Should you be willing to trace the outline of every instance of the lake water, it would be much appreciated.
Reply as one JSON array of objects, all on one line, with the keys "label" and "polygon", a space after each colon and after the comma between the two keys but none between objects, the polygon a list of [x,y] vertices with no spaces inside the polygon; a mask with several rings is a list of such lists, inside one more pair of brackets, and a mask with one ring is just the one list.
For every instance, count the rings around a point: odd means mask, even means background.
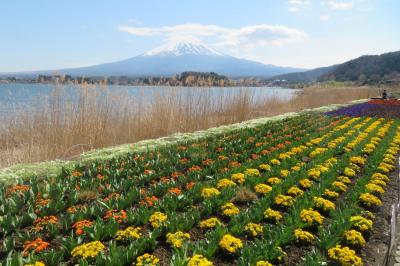
[{"label": "lake water", "polygon": [[[151,100],[155,95],[162,96],[171,93],[178,94],[183,97],[187,97],[206,92],[213,97],[223,96],[227,95],[234,96],[235,94],[248,93],[253,96],[251,100],[256,101],[272,97],[287,100],[293,97],[299,90],[276,87],[212,87],[208,88],[202,87],[168,87],[150,86],[146,87],[140,86],[121,86],[112,85],[106,86],[107,92],[116,95],[130,95],[140,99],[142,101]],[[29,111],[30,107],[35,106],[39,106],[43,103],[46,103],[46,97],[53,93],[58,89],[63,89],[64,95],[68,95],[70,101],[75,101],[77,92],[81,88],[73,85],[65,85],[61,87],[57,87],[49,84],[21,84],[17,83],[3,84],[0,83],[0,118],[14,111]],[[97,87],[98,91],[104,91],[104,87],[101,88]]]}]

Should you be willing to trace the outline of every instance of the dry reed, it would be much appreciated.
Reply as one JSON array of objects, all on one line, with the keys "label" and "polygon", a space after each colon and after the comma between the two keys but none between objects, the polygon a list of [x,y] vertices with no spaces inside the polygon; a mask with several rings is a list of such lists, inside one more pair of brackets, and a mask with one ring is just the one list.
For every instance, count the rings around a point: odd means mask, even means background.
[{"label": "dry reed", "polygon": [[377,96],[377,90],[369,88],[318,88],[306,89],[288,101],[277,97],[261,99],[248,91],[244,90],[234,93],[225,92],[218,95],[212,94],[208,88],[201,88],[194,91],[178,88],[166,93],[162,91],[150,97],[144,94],[134,96],[126,92],[111,92],[104,86],[97,87],[86,85],[79,88],[71,99],[70,93],[65,88],[56,85],[54,90],[49,97],[41,99],[39,104],[33,104],[28,109],[16,111],[14,115],[6,117],[0,125],[0,168],[19,163],[24,163],[58,159],[71,159],[88,150],[164,136],[178,132],[191,132],[216,126],[234,123],[258,117],[269,116],[336,103],[344,103],[352,100]]}]

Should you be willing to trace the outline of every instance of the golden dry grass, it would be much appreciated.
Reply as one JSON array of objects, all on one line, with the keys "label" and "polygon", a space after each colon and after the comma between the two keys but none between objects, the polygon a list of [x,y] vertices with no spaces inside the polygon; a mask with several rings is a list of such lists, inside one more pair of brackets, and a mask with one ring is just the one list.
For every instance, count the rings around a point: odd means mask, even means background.
[{"label": "golden dry grass", "polygon": [[74,101],[67,100],[68,93],[60,86],[56,86],[54,92],[48,97],[41,99],[40,105],[36,108],[31,108],[21,111],[0,123],[0,167],[4,167],[19,163],[24,163],[58,159],[71,159],[88,150],[165,136],[177,132],[191,132],[216,126],[230,124],[264,116],[271,116],[287,112],[322,106],[334,103],[345,103],[353,100],[377,96],[377,89],[356,87],[346,87],[334,88],[316,87],[308,88],[288,102],[276,97],[265,99],[257,99],[257,104],[254,104],[254,95],[245,90],[235,93],[224,93],[218,96],[212,95],[208,88],[200,89],[195,93],[182,93],[181,89],[176,89],[169,93],[160,93],[149,99],[145,100],[145,95],[133,96],[126,92],[112,93],[104,86],[97,87],[86,85],[80,88]]}]

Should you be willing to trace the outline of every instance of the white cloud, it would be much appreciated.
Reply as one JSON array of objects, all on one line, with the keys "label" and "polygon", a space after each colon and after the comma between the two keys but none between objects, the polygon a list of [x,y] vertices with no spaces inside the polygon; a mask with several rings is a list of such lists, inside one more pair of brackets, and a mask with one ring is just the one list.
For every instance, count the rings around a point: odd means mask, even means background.
[{"label": "white cloud", "polygon": [[289,0],[288,3],[292,5],[310,5],[311,3],[311,1],[309,0]]},{"label": "white cloud", "polygon": [[294,13],[300,12],[304,10],[308,7],[311,6],[311,0],[288,0],[287,3],[289,4],[289,8],[288,11]]},{"label": "white cloud", "polygon": [[326,21],[330,20],[330,16],[326,15],[321,15],[320,18],[321,21]]},{"label": "white cloud", "polygon": [[184,36],[193,36],[199,38],[209,37],[214,39],[216,45],[238,48],[251,49],[256,46],[275,45],[279,45],[303,41],[307,36],[305,32],[294,28],[290,28],[282,25],[276,25],[260,24],[237,28],[228,28],[215,25],[194,24],[188,23],[173,26],[151,27],[120,26],[118,31],[126,32],[138,36],[159,36],[171,39]]},{"label": "white cloud", "polygon": [[288,10],[290,11],[288,12],[295,13],[302,11],[302,9],[298,7],[290,7]]},{"label": "white cloud", "polygon": [[328,5],[330,9],[335,10],[349,10],[353,8],[355,4],[354,3],[353,1],[344,1],[332,0],[328,0],[330,1],[325,1],[327,5]]}]

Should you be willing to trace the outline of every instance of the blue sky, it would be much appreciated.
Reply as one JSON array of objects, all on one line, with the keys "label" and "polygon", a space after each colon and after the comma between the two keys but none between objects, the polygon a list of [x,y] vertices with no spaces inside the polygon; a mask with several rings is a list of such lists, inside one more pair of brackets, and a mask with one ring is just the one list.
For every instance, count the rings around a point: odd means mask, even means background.
[{"label": "blue sky", "polygon": [[162,44],[169,39],[180,38],[190,35],[199,39],[208,45],[222,52],[239,57],[277,65],[310,68],[335,64],[366,54],[377,54],[400,49],[400,1],[396,0],[211,0],[145,0],[141,1],[127,0],[110,1],[104,0],[71,0],[65,1],[43,0],[2,0],[0,4],[0,72],[53,69],[69,67],[85,66],[128,58],[145,52]]}]

